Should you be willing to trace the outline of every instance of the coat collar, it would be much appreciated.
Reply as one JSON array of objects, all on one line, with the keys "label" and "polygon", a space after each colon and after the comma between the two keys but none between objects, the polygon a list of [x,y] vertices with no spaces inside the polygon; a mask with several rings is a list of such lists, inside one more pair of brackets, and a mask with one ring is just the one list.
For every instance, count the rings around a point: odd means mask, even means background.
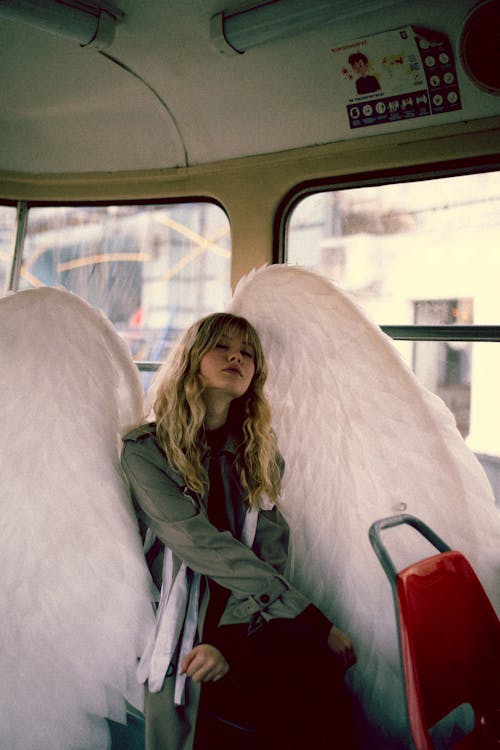
[{"label": "coat collar", "polygon": [[[133,430],[123,437],[123,441],[139,442],[146,439],[152,439],[158,450],[163,451],[157,439],[155,422],[150,422],[140,426]],[[237,454],[239,445],[241,444],[241,438],[234,426],[230,426],[225,439],[219,451],[219,454],[224,454],[234,459]],[[203,450],[201,456],[201,462],[207,470],[210,457],[210,449],[207,445]],[[169,467],[169,475],[179,486],[184,487],[185,483],[184,479]]]}]

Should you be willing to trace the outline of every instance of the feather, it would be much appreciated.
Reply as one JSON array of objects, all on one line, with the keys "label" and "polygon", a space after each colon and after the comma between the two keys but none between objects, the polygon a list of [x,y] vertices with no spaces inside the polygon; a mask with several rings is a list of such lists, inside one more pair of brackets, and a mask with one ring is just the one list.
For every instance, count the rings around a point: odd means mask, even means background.
[{"label": "feather", "polygon": [[143,695],[135,677],[136,661],[154,624],[149,578],[136,521],[119,464],[117,439],[142,418],[142,392],[138,374],[127,348],[106,318],[78,297],[60,289],[43,288],[15,293],[0,300],[0,351],[3,386],[3,428],[0,435],[1,568],[0,607],[2,614],[0,712],[1,747],[16,750],[102,750],[109,746],[109,732],[104,717],[124,722],[127,700],[141,708]]},{"label": "feather", "polygon": [[[127,348],[106,319],[79,298],[61,290],[46,288],[13,294],[0,300],[4,427],[0,438],[2,524],[0,605],[2,609],[0,731],[3,745],[10,750],[102,750],[110,744],[104,717],[124,721],[126,700],[142,707],[134,668],[154,624],[149,580],[136,522],[118,462],[117,438],[142,420],[142,395],[138,375]],[[390,341],[350,298],[325,279],[297,267],[275,266],[254,272],[239,283],[230,309],[248,318],[260,333],[269,368],[268,390],[281,449],[287,462],[281,506],[291,526],[293,550],[291,574],[296,585],[354,639],[359,661],[350,672],[350,687],[357,706],[363,748],[397,750],[408,747],[393,607],[389,585],[368,542],[368,529],[373,520],[405,510],[421,517],[453,547],[461,550],[471,561],[495,606],[499,609],[500,521],[485,474],[457,431],[453,418],[439,399],[421,387]],[[399,567],[429,552],[416,536],[398,535],[390,532],[391,554]]]},{"label": "feather", "polygon": [[[267,387],[280,447],[286,462],[281,508],[290,525],[293,550],[292,579],[355,643],[359,663],[349,673],[350,687],[359,711],[358,719],[363,747],[386,749],[408,748],[408,742],[392,595],[389,583],[369,543],[368,530],[373,521],[405,510],[425,520],[451,547],[461,550],[473,565],[495,607],[500,611],[500,518],[484,471],[459,434],[453,417],[440,399],[421,386],[392,343],[351,298],[326,279],[304,269],[279,265],[254,271],[238,283],[229,311],[244,316],[254,325],[261,339],[269,370]],[[387,531],[387,544],[398,569],[436,551],[410,528]]]}]

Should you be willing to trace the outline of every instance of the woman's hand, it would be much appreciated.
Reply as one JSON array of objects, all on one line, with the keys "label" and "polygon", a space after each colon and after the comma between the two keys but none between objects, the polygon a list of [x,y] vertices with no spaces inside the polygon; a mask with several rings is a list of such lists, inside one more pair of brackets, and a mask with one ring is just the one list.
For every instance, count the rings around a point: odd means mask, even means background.
[{"label": "woman's hand", "polygon": [[190,651],[182,660],[180,674],[185,674],[196,682],[200,681],[205,682],[216,681],[223,677],[229,670],[229,666],[221,652],[216,648],[208,644],[199,644]]},{"label": "woman's hand", "polygon": [[357,659],[352,642],[346,634],[332,624],[328,637],[328,646],[339,664],[345,671],[355,664]]}]

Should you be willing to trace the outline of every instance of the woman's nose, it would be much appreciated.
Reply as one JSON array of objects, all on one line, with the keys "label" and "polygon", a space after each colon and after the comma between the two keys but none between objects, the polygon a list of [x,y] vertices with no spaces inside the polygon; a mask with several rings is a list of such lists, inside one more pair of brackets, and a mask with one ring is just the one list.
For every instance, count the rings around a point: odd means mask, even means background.
[{"label": "woman's nose", "polygon": [[234,361],[241,362],[242,358],[241,351],[238,349],[234,349],[230,351],[229,355],[229,359],[230,361]]}]

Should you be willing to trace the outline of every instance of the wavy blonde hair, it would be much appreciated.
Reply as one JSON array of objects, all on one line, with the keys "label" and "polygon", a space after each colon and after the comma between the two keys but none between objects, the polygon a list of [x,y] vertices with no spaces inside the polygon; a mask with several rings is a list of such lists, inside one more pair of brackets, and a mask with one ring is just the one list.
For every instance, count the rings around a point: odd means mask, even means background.
[{"label": "wavy blonde hair", "polygon": [[271,410],[263,391],[267,375],[265,360],[259,338],[253,326],[244,318],[227,313],[216,313],[199,320],[188,329],[159,372],[155,385],[154,411],[158,439],[172,468],[183,477],[189,489],[197,493],[204,493],[208,483],[207,474],[200,460],[204,443],[204,422],[206,410],[203,398],[203,386],[200,376],[200,362],[205,354],[215,348],[223,337],[236,332],[252,347],[255,353],[255,372],[247,391],[231,403],[229,418],[241,434],[241,442],[238,447],[236,463],[242,485],[248,495],[248,502],[251,507],[257,504],[262,493],[274,502],[278,498],[281,475],[279,466],[276,437],[271,425]]}]

